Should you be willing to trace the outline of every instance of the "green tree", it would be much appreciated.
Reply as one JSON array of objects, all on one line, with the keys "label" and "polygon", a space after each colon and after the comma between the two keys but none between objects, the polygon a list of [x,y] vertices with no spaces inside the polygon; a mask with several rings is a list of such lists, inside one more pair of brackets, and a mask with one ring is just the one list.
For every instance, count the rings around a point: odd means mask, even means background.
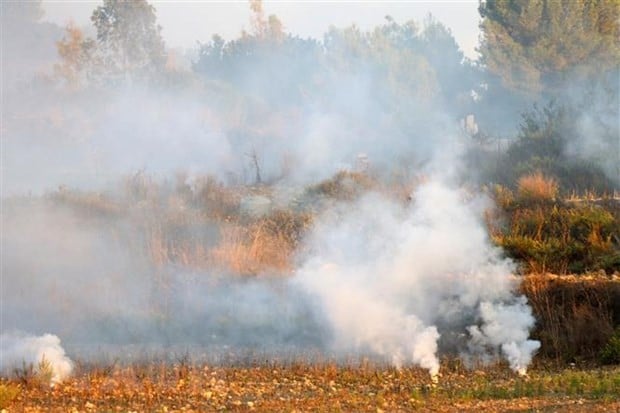
[{"label": "green tree", "polygon": [[543,93],[555,96],[563,92],[569,81],[574,86],[575,82],[593,77],[610,70],[617,70],[620,61],[619,26],[620,1],[616,0],[487,0],[480,3],[482,38],[480,49],[481,60],[490,74],[498,76],[504,86],[531,96],[539,96]]},{"label": "green tree", "polygon": [[238,39],[227,42],[216,34],[210,42],[200,45],[198,58],[193,65],[193,70],[206,78],[223,81],[259,100],[278,106],[287,106],[301,101],[313,87],[314,75],[319,70],[320,50],[316,41],[293,36],[284,32],[283,25],[275,15],[265,17],[261,1],[254,0],[250,2],[251,16],[251,32],[243,31]]},{"label": "green tree", "polygon": [[[532,110],[523,114],[516,143],[509,148],[496,172],[496,176],[501,182],[509,185],[514,183],[518,177],[536,172],[540,172],[558,179],[561,188],[564,192],[575,191],[594,190],[602,192],[619,188],[614,180],[613,164],[618,161],[618,152],[613,152],[612,133],[605,128],[605,133],[597,131],[598,139],[602,141],[592,150],[600,153],[583,154],[579,153],[571,153],[570,148],[577,143],[584,141],[591,145],[591,138],[584,136],[581,117],[579,115],[581,109],[568,106],[562,106],[552,103],[542,108],[535,106]],[[616,148],[618,143],[617,127],[615,130]]]},{"label": "green tree", "polygon": [[400,106],[407,101],[424,102],[428,103],[438,97],[439,87],[435,71],[421,50],[422,40],[415,22],[410,21],[400,25],[388,16],[386,24],[376,27],[372,32],[362,32],[356,25],[341,30],[332,27],[325,35],[324,42],[328,66],[339,74],[359,74],[368,77],[377,98],[382,104]]},{"label": "green tree", "polygon": [[97,31],[97,51],[100,67],[105,77],[112,79],[128,79],[153,75],[163,70],[166,60],[165,46],[160,33],[161,27],[157,25],[155,8],[144,0],[104,0],[103,5],[96,8],[92,14],[91,19]]},{"label": "green tree", "polygon": [[481,80],[480,71],[470,60],[466,59],[455,40],[450,30],[440,22],[429,15],[424,24],[424,28],[420,34],[419,45],[419,51],[427,60],[435,71],[439,86],[443,105],[447,111],[460,118],[472,112],[472,91],[476,90]]}]

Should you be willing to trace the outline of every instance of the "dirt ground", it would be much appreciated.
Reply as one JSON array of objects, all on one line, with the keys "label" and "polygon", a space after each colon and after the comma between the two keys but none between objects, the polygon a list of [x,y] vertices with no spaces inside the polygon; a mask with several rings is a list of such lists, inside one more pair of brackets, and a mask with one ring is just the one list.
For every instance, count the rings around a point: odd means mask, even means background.
[{"label": "dirt ground", "polygon": [[17,395],[6,406],[5,412],[194,412],[217,411],[296,412],[308,411],[325,412],[397,412],[404,411],[441,412],[620,412],[620,367],[585,370],[532,371],[528,377],[519,377],[506,368],[498,367],[475,371],[461,371],[457,368],[444,372],[437,385],[433,385],[426,372],[415,368],[399,370],[387,368],[306,365],[238,367],[222,367],[152,364],[140,366],[92,368],[76,372],[74,377],[52,387],[38,383],[35,377],[22,377],[3,381],[3,385],[18,389]]}]

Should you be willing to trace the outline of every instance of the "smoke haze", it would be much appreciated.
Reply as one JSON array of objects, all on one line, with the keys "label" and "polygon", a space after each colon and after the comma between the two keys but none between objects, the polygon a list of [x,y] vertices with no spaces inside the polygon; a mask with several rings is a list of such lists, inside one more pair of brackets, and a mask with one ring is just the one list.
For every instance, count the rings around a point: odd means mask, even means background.
[{"label": "smoke haze", "polygon": [[[467,163],[463,156],[476,143],[458,122],[475,111],[511,106],[502,100],[480,102],[480,66],[466,60],[448,30],[435,21],[399,24],[390,18],[374,30],[331,28],[322,43],[291,37],[274,20],[262,18],[256,32],[246,33],[227,47],[220,38],[199,45],[191,70],[168,57],[167,66],[157,77],[141,78],[135,73],[97,75],[86,69],[69,80],[42,61],[43,75],[25,83],[20,77],[19,40],[28,27],[3,28],[4,42],[13,42],[10,60],[4,59],[2,114],[2,286],[1,369],[5,375],[23,362],[36,364],[44,358],[53,365],[53,383],[70,375],[73,360],[116,358],[129,362],[154,356],[167,357],[183,354],[211,362],[242,361],[245,356],[345,360],[351,356],[369,356],[398,367],[415,365],[438,377],[442,355],[458,355],[471,365],[504,358],[513,370],[524,375],[541,343],[528,338],[536,322],[525,298],[517,294],[516,264],[490,241],[483,214],[494,206],[474,182],[488,165]],[[253,223],[241,210],[258,196],[274,209],[313,214],[311,224],[296,245],[291,271],[255,270],[250,277],[217,267],[210,254],[235,224]],[[591,161],[616,142],[599,127],[599,119],[585,112],[577,124],[592,141],[575,141],[563,149]],[[343,185],[357,196],[337,198],[317,195],[316,185],[343,171],[389,188],[406,188],[397,194],[346,178]],[[203,182],[221,190],[206,201],[222,206],[222,214],[199,203]],[[496,121],[517,130],[518,113]],[[617,173],[608,157],[601,164],[610,175]],[[35,17],[22,23],[43,29]]]}]

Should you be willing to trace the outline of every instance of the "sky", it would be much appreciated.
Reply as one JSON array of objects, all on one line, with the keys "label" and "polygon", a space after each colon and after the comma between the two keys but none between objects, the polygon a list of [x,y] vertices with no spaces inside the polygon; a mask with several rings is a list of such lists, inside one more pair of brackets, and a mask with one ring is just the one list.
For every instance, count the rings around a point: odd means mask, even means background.
[{"label": "sky", "polygon": [[[330,26],[345,27],[354,23],[362,29],[369,29],[385,22],[384,18],[388,15],[400,23],[410,20],[422,23],[429,13],[449,28],[466,56],[473,59],[477,57],[475,50],[478,43],[479,27],[478,0],[374,1],[297,1],[264,1],[264,10],[266,15],[276,14],[283,23],[286,31],[304,38],[308,37],[321,38]],[[172,48],[193,48],[197,41],[206,42],[210,40],[213,34],[218,34],[228,40],[237,37],[242,30],[249,28],[249,6],[247,1],[168,0],[164,1],[151,1],[157,11],[158,21],[162,28],[162,34],[167,45]],[[43,0],[43,6],[46,13],[44,19],[64,26],[71,20],[80,26],[88,26],[91,13],[103,1],[89,1]]]}]

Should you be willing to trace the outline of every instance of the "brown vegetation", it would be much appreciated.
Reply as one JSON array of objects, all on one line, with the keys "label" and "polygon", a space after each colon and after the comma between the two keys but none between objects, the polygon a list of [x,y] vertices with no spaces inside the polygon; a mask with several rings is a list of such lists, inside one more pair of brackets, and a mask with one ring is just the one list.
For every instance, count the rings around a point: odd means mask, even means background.
[{"label": "brown vegetation", "polygon": [[211,264],[216,268],[237,274],[251,275],[271,271],[282,273],[288,273],[293,269],[291,260],[305,231],[311,223],[311,216],[307,214],[298,214],[288,211],[276,211],[270,215],[256,221],[245,224],[235,223],[227,225],[222,228],[220,242],[210,253]]},{"label": "brown vegetation", "polygon": [[529,377],[518,377],[501,365],[466,372],[461,364],[446,362],[442,368],[442,376],[437,386],[431,385],[427,372],[417,368],[394,369],[364,363],[360,365],[310,364],[303,362],[285,365],[260,362],[246,367],[222,367],[192,364],[182,361],[174,364],[156,362],[126,366],[101,366],[79,367],[75,377],[52,388],[3,382],[0,391],[12,392],[6,404],[12,411],[36,412],[143,411],[161,412],[246,411],[331,411],[422,411],[455,412],[474,410],[493,412],[497,411],[543,409],[579,412],[614,411],[620,407],[617,397],[620,387],[618,368],[592,371],[531,371]]},{"label": "brown vegetation", "polygon": [[600,361],[601,351],[613,335],[615,327],[620,325],[620,278],[613,278],[597,276],[556,276],[548,274],[544,275],[531,275],[524,278],[520,288],[527,297],[537,319],[537,326],[532,336],[541,341],[542,345],[538,357],[555,360],[561,364],[568,362],[591,361]]},{"label": "brown vegetation", "polygon": [[525,201],[537,202],[554,201],[557,196],[559,187],[555,179],[544,176],[540,171],[522,176],[518,179],[517,188],[519,199]]}]

